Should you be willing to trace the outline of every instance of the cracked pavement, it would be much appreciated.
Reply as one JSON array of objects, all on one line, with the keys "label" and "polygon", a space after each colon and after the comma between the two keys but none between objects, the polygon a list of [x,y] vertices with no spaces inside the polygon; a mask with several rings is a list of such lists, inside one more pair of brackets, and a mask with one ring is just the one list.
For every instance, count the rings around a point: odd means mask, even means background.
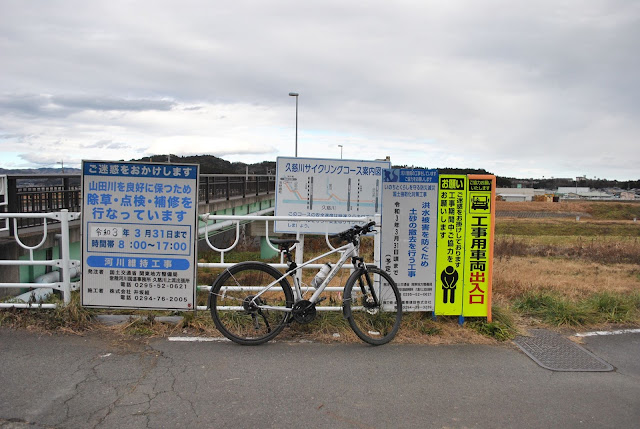
[{"label": "cracked pavement", "polygon": [[[640,419],[640,368],[635,357],[627,359],[613,353],[610,344],[601,344],[594,340],[594,347],[607,351],[618,371],[607,373],[555,373],[539,367],[515,348],[506,346],[419,346],[392,344],[376,348],[360,344],[308,344],[275,342],[256,347],[244,347],[225,342],[178,343],[164,339],[124,340],[106,332],[91,332],[83,336],[42,334],[0,328],[0,429],[35,428],[75,428],[290,427],[339,428],[404,427],[587,427],[633,427]],[[623,342],[625,356],[640,350],[640,335]]]}]

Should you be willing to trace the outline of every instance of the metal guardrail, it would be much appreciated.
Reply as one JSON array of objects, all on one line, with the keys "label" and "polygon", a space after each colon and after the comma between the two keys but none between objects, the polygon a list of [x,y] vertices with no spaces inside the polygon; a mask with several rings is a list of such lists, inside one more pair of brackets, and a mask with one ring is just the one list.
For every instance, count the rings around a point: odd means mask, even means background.
[{"label": "metal guardrail", "polygon": [[[350,222],[345,226],[345,230],[355,223],[367,223],[372,217],[315,217],[281,216],[233,215],[215,215],[207,214],[200,217],[203,222],[214,221],[224,221],[219,223],[215,223],[206,227],[204,235],[206,242],[211,249],[220,253],[220,263],[197,263],[198,268],[227,268],[236,264],[224,262],[224,254],[234,249],[240,240],[240,223],[248,221],[265,221],[266,242],[275,252],[280,250],[269,241],[269,231],[268,227],[270,221],[288,221],[293,220],[302,221],[334,222],[339,221]],[[209,232],[227,227],[231,224],[236,224],[236,239],[230,246],[224,249],[217,248],[208,240]],[[299,266],[303,265],[304,247],[304,234],[297,232],[296,239],[300,242],[293,246],[295,262]],[[380,228],[376,227],[378,232],[374,237],[374,264],[380,266],[379,254],[380,242]],[[277,269],[283,270],[288,267],[281,252],[280,257],[280,263],[274,263],[268,264]],[[324,306],[319,306],[315,309],[322,311],[342,311],[342,307]],[[302,269],[312,269],[317,270],[323,267],[324,263],[312,263],[307,265]],[[344,287],[326,287],[325,291],[341,292]],[[198,285],[196,289],[210,291],[212,285]],[[325,240],[329,249],[334,249],[329,240],[329,234],[325,232]],[[342,269],[353,269],[353,264],[344,264]],[[197,306],[197,310],[208,311],[208,306]],[[380,225],[380,215],[375,215],[376,224]],[[302,291],[306,291],[311,289],[316,290],[311,286],[306,285]],[[301,281],[302,273],[300,269],[296,274]]]},{"label": "metal guardrail", "polygon": [[[34,214],[30,213],[0,213],[0,219],[13,220],[15,232],[14,238],[18,245],[29,252],[29,260],[0,260],[0,265],[27,266],[49,266],[58,268],[61,272],[61,281],[44,283],[0,283],[0,288],[52,288],[62,292],[63,301],[66,306],[70,302],[72,290],[77,288],[77,284],[71,282],[70,272],[72,268],[80,267],[80,261],[70,259],[69,221],[80,219],[80,213],[64,209],[59,212]],[[48,260],[35,260],[33,252],[43,246],[47,239],[48,233],[48,221],[55,221],[60,222],[60,258]],[[21,241],[16,225],[19,219],[30,219],[37,218],[42,219],[42,240],[34,246],[28,246]],[[17,303],[0,303],[0,308],[55,308],[57,304]]]},{"label": "metal guardrail", "polygon": [[[81,261],[70,259],[69,222],[80,219],[81,212],[69,212],[66,208],[60,211],[52,213],[0,213],[0,220],[5,219],[13,222],[13,227],[15,231],[14,239],[20,247],[28,251],[29,255],[29,260],[0,260],[0,265],[8,266],[49,266],[58,268],[61,272],[61,281],[57,282],[37,283],[0,283],[0,288],[52,288],[62,292],[64,306],[70,302],[72,290],[77,290],[80,282],[71,282],[70,273],[72,269],[80,270]],[[199,217],[205,226],[201,229],[207,243],[211,249],[221,254],[221,263],[198,263],[197,268],[227,268],[235,263],[224,263],[224,254],[234,249],[239,241],[241,223],[256,221],[265,221],[265,226],[267,243],[273,250],[279,251],[269,240],[269,222],[294,220],[303,221],[332,222],[340,221],[349,222],[345,229],[354,223],[363,223],[369,221],[369,217],[307,217],[285,216],[243,215],[215,215],[207,214]],[[33,253],[44,245],[48,236],[48,224],[53,221],[60,222],[60,259],[36,260]],[[42,240],[34,246],[28,246],[22,242],[16,225],[19,219],[29,219],[40,218],[42,222]],[[236,238],[233,244],[223,249],[216,248],[209,240],[209,233],[221,229],[228,227],[235,224]],[[57,304],[49,304],[6,302],[0,304],[0,308],[56,308]],[[299,265],[303,265],[304,245],[304,234],[298,232],[295,237],[300,241],[293,247],[295,259]],[[380,234],[376,234],[374,241],[374,262],[379,265]],[[280,263],[269,264],[278,269],[286,269],[286,265],[281,254]],[[305,266],[305,269],[321,269],[323,263],[313,263]],[[210,291],[211,285],[198,285],[196,289]],[[325,291],[342,291],[343,287],[327,287]],[[331,310],[340,311],[342,307],[321,307],[321,310]],[[333,250],[328,233],[324,235],[328,247]],[[352,269],[352,264],[344,264],[343,269]],[[208,310],[207,306],[198,306],[196,310]],[[375,222],[380,223],[378,214]],[[209,224],[210,220],[218,223]],[[301,277],[301,271],[296,274]]]}]

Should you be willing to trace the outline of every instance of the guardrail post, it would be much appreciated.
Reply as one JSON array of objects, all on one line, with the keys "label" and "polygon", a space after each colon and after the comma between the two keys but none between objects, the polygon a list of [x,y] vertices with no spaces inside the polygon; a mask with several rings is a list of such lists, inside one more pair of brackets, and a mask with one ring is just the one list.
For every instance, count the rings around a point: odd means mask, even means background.
[{"label": "guardrail post", "polygon": [[230,188],[230,176],[227,176],[226,179],[226,200],[229,200],[230,198],[230,193],[231,195]]},{"label": "guardrail post", "polygon": [[[19,213],[23,211],[19,209],[19,203],[17,191],[17,179],[9,177],[7,179],[7,203],[8,201],[7,210],[8,213]],[[15,233],[14,222],[9,222],[9,233],[12,237]]]},{"label": "guardrail post", "polygon": [[70,267],[69,234],[69,212],[66,208],[61,210],[60,214],[61,230],[60,256],[62,262],[61,271],[61,278],[63,285],[63,296],[64,304],[68,305],[71,300]]},{"label": "guardrail post", "polygon": [[66,178],[63,178],[63,190],[64,188],[63,197],[63,202],[64,208],[69,209],[71,208],[70,201],[70,196],[69,194],[71,190],[70,187],[70,180],[68,177],[64,177]]},{"label": "guardrail post", "polygon": [[242,197],[244,198],[246,197],[247,185],[247,176],[244,176],[242,179]]},{"label": "guardrail post", "polygon": [[260,176],[256,176],[256,196],[259,195],[260,187]]}]

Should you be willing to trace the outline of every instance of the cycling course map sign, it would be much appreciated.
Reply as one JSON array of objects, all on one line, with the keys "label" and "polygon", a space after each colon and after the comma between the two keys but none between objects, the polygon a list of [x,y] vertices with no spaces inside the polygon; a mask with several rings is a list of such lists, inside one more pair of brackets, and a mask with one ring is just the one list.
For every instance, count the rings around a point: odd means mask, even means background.
[{"label": "cycling course map sign", "polygon": [[[277,163],[276,216],[352,217],[372,216],[380,212],[382,192],[382,170],[390,168],[390,161],[373,161],[279,157]],[[275,227],[276,232],[285,233],[324,234],[328,229],[328,233],[338,233],[350,226],[345,222],[338,222],[327,224],[320,222],[292,221],[277,221]]]},{"label": "cycling course map sign", "polygon": [[195,303],[195,289],[198,187],[199,165],[97,161],[83,161],[82,187],[83,199],[82,213],[83,229],[82,249],[83,259],[82,288],[82,306],[103,307],[149,309],[193,310]]}]

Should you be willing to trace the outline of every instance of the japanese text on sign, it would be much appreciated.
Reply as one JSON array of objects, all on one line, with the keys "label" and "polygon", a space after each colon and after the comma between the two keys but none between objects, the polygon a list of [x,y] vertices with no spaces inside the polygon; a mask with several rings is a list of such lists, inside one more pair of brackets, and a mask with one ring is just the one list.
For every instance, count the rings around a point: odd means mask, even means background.
[{"label": "japanese text on sign", "polygon": [[475,178],[479,176],[470,176],[469,181],[467,203],[467,227],[465,267],[465,277],[463,307],[463,317],[487,317],[489,308],[491,275],[490,262],[492,255],[492,218],[494,211],[494,201],[492,189],[495,189],[494,176],[482,176],[485,178]]},{"label": "japanese text on sign", "polygon": [[83,305],[90,306],[181,309],[193,309],[195,293],[195,244],[198,166],[194,165],[91,161],[84,161],[83,166],[83,219],[85,235],[83,242]]},{"label": "japanese text on sign", "polygon": [[435,297],[436,295],[435,313],[439,315],[462,315],[462,292],[464,281],[464,253],[466,201],[466,176],[450,175],[440,175],[439,180],[438,211],[438,240]]},{"label": "japanese text on sign", "polygon": [[[275,215],[280,216],[313,217],[353,217],[372,216],[381,211],[381,186],[382,170],[390,166],[389,161],[369,161],[293,158],[278,157],[277,162],[277,182]],[[328,225],[320,222],[300,221],[292,220],[288,221],[276,221],[275,232],[285,232],[310,234],[337,233],[349,226],[346,222],[332,222]]]},{"label": "japanese text on sign", "polygon": [[436,222],[434,209],[437,205],[437,189],[438,175],[437,170],[399,169],[389,169],[383,171],[383,201],[381,259],[383,269],[394,277],[402,295],[404,311],[433,311],[434,299],[434,286],[436,246],[435,229],[432,229]]}]

